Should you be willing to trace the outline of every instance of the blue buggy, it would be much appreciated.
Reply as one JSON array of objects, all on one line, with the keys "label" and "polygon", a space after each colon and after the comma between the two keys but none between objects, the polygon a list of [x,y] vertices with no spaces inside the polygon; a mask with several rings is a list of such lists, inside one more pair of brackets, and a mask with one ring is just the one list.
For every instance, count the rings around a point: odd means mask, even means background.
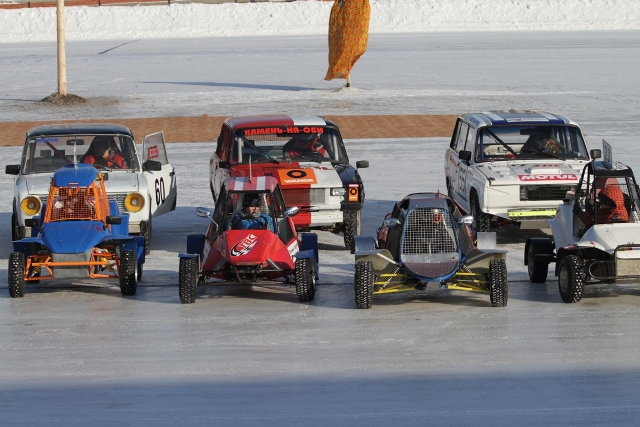
[{"label": "blue buggy", "polygon": [[89,164],[68,164],[56,171],[53,176],[48,196],[39,216],[30,219],[26,225],[31,227],[31,237],[13,241],[14,252],[9,255],[8,282],[9,293],[12,298],[23,297],[26,291],[26,283],[52,279],[68,279],[119,278],[121,293],[125,295],[135,295],[138,281],[141,277],[145,260],[144,236],[129,236],[128,231],[129,214],[120,211],[116,200],[109,200],[104,185],[105,176]]}]

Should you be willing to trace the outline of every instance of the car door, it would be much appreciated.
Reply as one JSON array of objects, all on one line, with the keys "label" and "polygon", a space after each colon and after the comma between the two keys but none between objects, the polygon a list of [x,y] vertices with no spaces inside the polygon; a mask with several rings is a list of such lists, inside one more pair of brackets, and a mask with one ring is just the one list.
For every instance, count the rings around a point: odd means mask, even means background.
[{"label": "car door", "polygon": [[146,170],[142,173],[146,176],[149,187],[152,217],[158,216],[175,209],[177,194],[177,185],[174,167],[169,163],[166,151],[163,133],[158,132],[144,137],[142,145],[143,163],[149,160],[159,161],[162,167],[160,171],[148,171]]}]

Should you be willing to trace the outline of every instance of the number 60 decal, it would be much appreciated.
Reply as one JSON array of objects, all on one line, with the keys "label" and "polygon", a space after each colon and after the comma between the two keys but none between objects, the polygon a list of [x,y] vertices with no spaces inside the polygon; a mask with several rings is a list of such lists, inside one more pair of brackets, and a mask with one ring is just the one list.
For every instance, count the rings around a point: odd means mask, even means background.
[{"label": "number 60 decal", "polygon": [[158,206],[162,203],[164,203],[166,195],[165,194],[165,188],[164,179],[161,177],[160,179],[156,179],[155,181],[155,185],[156,203]]}]

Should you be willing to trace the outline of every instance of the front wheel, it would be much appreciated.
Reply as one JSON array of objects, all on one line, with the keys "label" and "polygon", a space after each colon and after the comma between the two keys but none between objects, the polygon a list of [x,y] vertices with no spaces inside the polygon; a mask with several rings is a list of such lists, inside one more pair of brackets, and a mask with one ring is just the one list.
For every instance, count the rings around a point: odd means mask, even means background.
[{"label": "front wheel", "polygon": [[575,255],[568,255],[563,258],[560,264],[560,268],[558,278],[559,291],[562,299],[565,303],[576,303],[580,301],[582,297],[585,283],[585,279],[583,267],[583,262],[581,258]]},{"label": "front wheel", "polygon": [[179,269],[179,296],[182,304],[188,304],[195,303],[197,295],[198,273],[198,260],[195,256],[190,258],[180,258]]},{"label": "front wheel", "polygon": [[359,309],[367,309],[371,308],[373,304],[374,282],[374,278],[373,265],[371,261],[359,261],[356,263],[355,276],[355,295],[356,307]]},{"label": "front wheel", "polygon": [[493,307],[503,307],[507,306],[508,296],[508,290],[507,269],[505,260],[501,259],[495,259],[490,261],[489,271],[490,291],[490,300]]},{"label": "front wheel", "polygon": [[135,295],[137,290],[136,272],[137,266],[137,260],[135,252],[132,250],[124,250],[120,258],[119,276],[120,284],[120,288],[122,295],[129,296]]},{"label": "front wheel", "polygon": [[355,248],[354,235],[359,235],[361,232],[361,211],[359,210],[355,212],[350,212],[347,219],[344,224],[343,228],[344,240],[345,247],[351,251],[351,253],[355,253]]},{"label": "front wheel", "polygon": [[474,218],[474,228],[476,232],[487,232],[491,231],[491,216],[481,211],[478,199],[473,197],[471,207],[471,213]]},{"label": "front wheel", "polygon": [[299,301],[304,302],[309,302],[314,300],[316,289],[315,274],[313,264],[311,259],[297,259],[295,265],[295,281],[296,291]]},{"label": "front wheel", "polygon": [[8,266],[8,284],[9,294],[11,298],[17,298],[24,297],[26,290],[26,283],[24,279],[25,267],[25,255],[21,252],[15,252],[10,254]]},{"label": "front wheel", "polygon": [[544,262],[536,262],[534,259],[534,253],[533,244],[531,244],[528,249],[527,254],[527,261],[528,273],[530,281],[534,283],[541,283],[545,282],[548,274],[548,270],[549,264]]}]

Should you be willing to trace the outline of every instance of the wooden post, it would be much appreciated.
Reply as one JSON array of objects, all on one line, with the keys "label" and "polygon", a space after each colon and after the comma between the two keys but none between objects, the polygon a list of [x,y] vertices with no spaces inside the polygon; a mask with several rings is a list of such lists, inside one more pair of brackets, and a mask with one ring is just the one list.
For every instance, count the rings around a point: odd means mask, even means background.
[{"label": "wooden post", "polygon": [[66,67],[65,42],[64,9],[64,0],[57,0],[57,48],[58,70],[58,93],[61,95],[67,95]]}]

